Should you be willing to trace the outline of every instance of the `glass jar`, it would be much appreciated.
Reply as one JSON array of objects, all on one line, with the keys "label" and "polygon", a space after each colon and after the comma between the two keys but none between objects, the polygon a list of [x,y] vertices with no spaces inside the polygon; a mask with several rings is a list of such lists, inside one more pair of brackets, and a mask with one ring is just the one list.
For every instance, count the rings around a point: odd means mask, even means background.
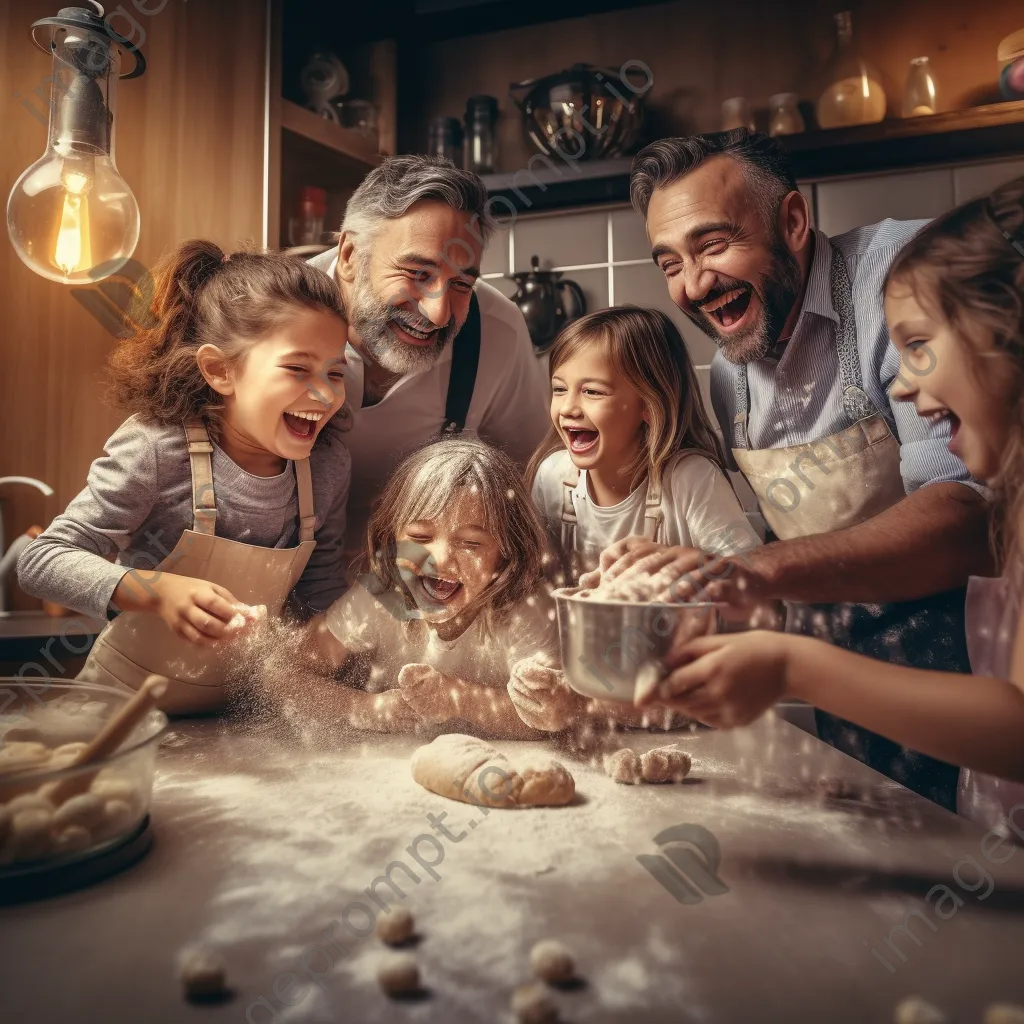
[{"label": "glass jar", "polygon": [[289,217],[288,238],[290,246],[298,246],[320,244],[326,210],[326,190],[311,186],[305,186],[300,189],[294,214]]},{"label": "glass jar", "polygon": [[721,108],[721,130],[726,131],[743,127],[753,131],[755,127],[752,114],[746,97],[733,97],[723,101]]},{"label": "glass jar", "polygon": [[827,70],[827,87],[817,101],[817,116],[820,127],[825,129],[881,122],[885,117],[887,101],[879,73],[863,59],[853,39],[852,20],[849,10],[835,14],[837,37],[836,48]]},{"label": "glass jar", "polygon": [[773,95],[770,99],[771,115],[768,132],[770,136],[791,135],[801,133],[806,130],[806,125],[798,107],[798,97],[796,93],[789,92]]},{"label": "glass jar", "polygon": [[936,114],[938,107],[938,85],[928,57],[924,56],[911,59],[903,97],[902,114],[904,118]]},{"label": "glass jar", "polygon": [[462,124],[457,118],[449,117],[438,117],[431,120],[429,128],[427,154],[433,157],[448,159],[457,165],[461,165],[462,145]]},{"label": "glass jar", "polygon": [[464,168],[479,174],[494,173],[497,168],[497,134],[498,102],[495,97],[482,95],[470,97],[467,101],[465,120],[464,155]]}]

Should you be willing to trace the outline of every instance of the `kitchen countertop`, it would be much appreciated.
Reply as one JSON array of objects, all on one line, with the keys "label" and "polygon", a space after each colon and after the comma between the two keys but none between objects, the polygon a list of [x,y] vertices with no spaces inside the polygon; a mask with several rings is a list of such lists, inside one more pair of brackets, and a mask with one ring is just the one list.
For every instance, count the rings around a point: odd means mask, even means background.
[{"label": "kitchen countertop", "polygon": [[[42,611],[0,611],[0,661],[34,663],[42,665],[46,672],[55,671],[54,658],[59,663],[83,656],[106,623],[102,620],[80,615],[64,616],[51,616]],[[34,678],[40,674],[28,669],[27,676]]]},{"label": "kitchen countertop", "polygon": [[[1019,952],[1024,933],[1024,850],[997,865],[1008,847],[982,846],[983,831],[929,803],[772,715],[745,730],[671,734],[695,759],[691,776],[680,785],[623,787],[568,754],[561,756],[577,778],[578,801],[566,808],[484,812],[422,791],[409,777],[408,758],[420,739],[362,734],[340,740],[223,720],[176,722],[162,750],[153,807],[156,842],[147,857],[119,877],[76,893],[0,911],[0,970],[5,1020],[50,1023],[77,1020],[122,1024],[178,1022],[505,1021],[511,988],[528,977],[528,948],[541,937],[560,937],[574,948],[586,985],[555,995],[568,1022],[888,1022],[898,999],[919,993],[960,1022],[979,1022],[988,1002],[1024,1000]],[[680,823],[701,826],[721,845],[720,884],[679,903],[636,858],[657,853],[654,835]],[[429,994],[415,1000],[389,1001],[378,990],[372,973],[383,948],[373,936],[362,938],[375,908],[367,889],[381,901],[410,907],[422,938],[414,950]],[[175,977],[175,954],[196,939],[222,948],[236,998],[218,1006],[193,1007],[182,999]],[[860,792],[843,798],[822,795],[819,779],[840,780]],[[632,733],[625,741],[643,749],[666,742],[660,734]],[[992,887],[978,885],[978,871],[965,856],[991,875]],[[450,840],[427,821],[442,814]],[[387,870],[404,899],[381,880]],[[537,745],[498,743],[508,752]],[[915,936],[889,930],[908,922]]]}]

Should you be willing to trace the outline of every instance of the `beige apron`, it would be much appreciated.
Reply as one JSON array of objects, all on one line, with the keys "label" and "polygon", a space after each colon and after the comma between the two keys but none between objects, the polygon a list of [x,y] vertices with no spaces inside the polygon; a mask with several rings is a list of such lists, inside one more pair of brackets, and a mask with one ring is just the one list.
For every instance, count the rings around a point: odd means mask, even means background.
[{"label": "beige apron", "polygon": [[[570,578],[574,584],[582,572],[589,571],[597,567],[584,563],[583,553],[577,549],[577,529],[578,521],[573,498],[581,473],[576,466],[563,481],[563,500],[561,516],[561,548]],[[662,489],[660,475],[653,475],[648,478],[645,504],[643,537],[656,543],[661,540],[664,515],[662,508]]]},{"label": "beige apron", "polygon": [[[746,367],[741,367],[737,383],[737,412],[733,426],[733,456],[758,499],[761,511],[775,537],[785,540],[844,529],[868,520],[906,497],[900,470],[900,444],[863,389],[849,276],[839,251],[832,247],[830,267],[832,302],[839,319],[837,334],[840,380],[848,426],[828,437],[800,445],[756,451],[749,450],[747,421],[749,409]],[[960,589],[913,601],[881,604],[790,605],[789,630],[813,635],[862,654],[899,664],[945,671],[969,672],[964,625],[964,591]],[[951,810],[955,803],[957,768],[902,747],[876,734],[831,715],[815,711],[819,738]]]},{"label": "beige apron", "polygon": [[[193,529],[185,531],[169,555],[155,569],[216,583],[226,588],[241,603],[266,605],[270,617],[279,614],[287,598],[301,576],[315,546],[314,535],[315,517],[308,459],[294,461],[299,509],[298,547],[277,549],[245,544],[215,535],[217,517],[211,455],[214,449],[202,421],[190,421],[185,424],[191,468],[194,511]],[[172,682],[160,707],[171,714],[193,714],[221,710],[227,702],[229,670],[238,657],[237,647],[226,640],[211,648],[193,644],[175,634],[158,614],[124,611],[108,624],[97,639],[78,679],[137,689],[150,672],[166,675]]]}]

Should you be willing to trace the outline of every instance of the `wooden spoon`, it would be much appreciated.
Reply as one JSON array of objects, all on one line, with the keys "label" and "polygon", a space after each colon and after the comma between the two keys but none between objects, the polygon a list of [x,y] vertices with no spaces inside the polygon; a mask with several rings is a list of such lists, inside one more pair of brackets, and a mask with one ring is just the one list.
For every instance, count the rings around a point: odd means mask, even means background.
[{"label": "wooden spoon", "polygon": [[[121,709],[66,768],[75,768],[101,759],[114,753],[135,727],[165,693],[170,681],[166,678],[155,674],[148,676],[139,689]],[[53,805],[57,805],[88,789],[96,773],[80,773],[55,782],[48,796]]]}]

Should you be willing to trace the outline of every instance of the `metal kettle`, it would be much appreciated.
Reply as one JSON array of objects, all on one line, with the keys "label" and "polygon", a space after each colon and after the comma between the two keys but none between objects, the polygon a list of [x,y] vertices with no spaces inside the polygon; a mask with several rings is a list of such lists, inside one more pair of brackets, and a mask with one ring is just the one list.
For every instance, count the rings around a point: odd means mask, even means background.
[{"label": "metal kettle", "polygon": [[[570,279],[563,279],[560,272],[540,270],[538,257],[531,256],[531,270],[512,274],[506,276],[517,283],[518,291],[512,298],[523,314],[536,352],[544,352],[549,348],[563,326],[586,314],[586,301],[580,286]],[[563,297],[563,289],[571,293],[574,307],[571,312],[567,312]]]}]

